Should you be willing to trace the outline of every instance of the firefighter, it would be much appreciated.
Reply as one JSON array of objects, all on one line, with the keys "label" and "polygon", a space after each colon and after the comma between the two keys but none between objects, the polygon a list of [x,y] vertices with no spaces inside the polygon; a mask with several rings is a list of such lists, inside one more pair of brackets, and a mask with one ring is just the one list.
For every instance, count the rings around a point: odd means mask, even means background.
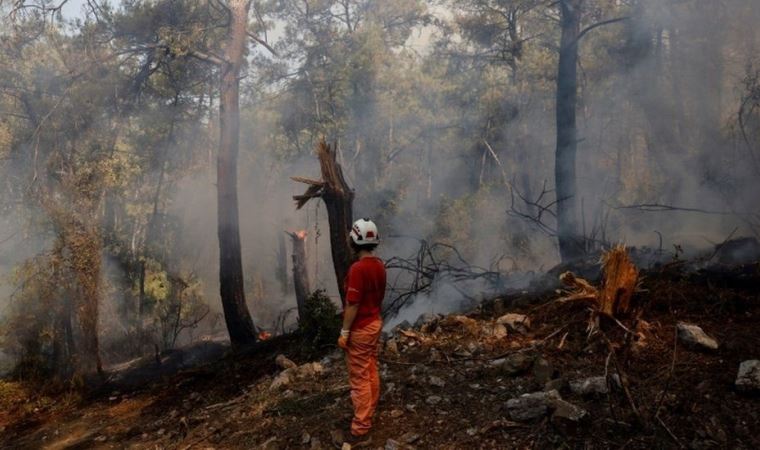
[{"label": "firefighter", "polygon": [[379,338],[382,330],[381,307],[386,285],[386,274],[384,262],[373,254],[379,242],[378,228],[370,219],[357,219],[350,232],[350,245],[357,259],[350,268],[345,283],[345,300],[342,329],[337,345],[345,350],[354,415],[351,425],[351,435],[356,438],[368,433],[372,425],[372,419],[378,402],[380,391],[380,382],[377,363]]}]

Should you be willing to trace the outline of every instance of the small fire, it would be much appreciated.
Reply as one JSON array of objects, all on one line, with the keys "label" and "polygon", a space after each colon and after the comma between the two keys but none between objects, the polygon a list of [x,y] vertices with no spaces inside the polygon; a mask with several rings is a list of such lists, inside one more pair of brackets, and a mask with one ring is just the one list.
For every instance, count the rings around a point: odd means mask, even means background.
[{"label": "small fire", "polygon": [[301,231],[297,231],[294,233],[297,238],[301,240],[305,240],[307,235],[307,231],[305,230],[299,230]]},{"label": "small fire", "polygon": [[271,339],[272,335],[270,332],[265,331],[261,331],[258,335],[258,339],[261,341],[265,341]]}]

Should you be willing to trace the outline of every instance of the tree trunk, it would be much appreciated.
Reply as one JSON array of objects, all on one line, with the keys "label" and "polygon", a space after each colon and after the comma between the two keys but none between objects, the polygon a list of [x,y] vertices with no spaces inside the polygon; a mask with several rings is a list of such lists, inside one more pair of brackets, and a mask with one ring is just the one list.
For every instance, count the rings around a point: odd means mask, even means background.
[{"label": "tree trunk", "polygon": [[578,232],[577,190],[576,167],[577,135],[576,115],[577,89],[578,38],[580,31],[581,8],[584,0],[562,0],[559,2],[561,11],[561,37],[557,79],[556,116],[557,138],[555,160],[555,181],[557,201],[557,230],[560,254],[562,261],[574,260],[583,254],[583,239]]},{"label": "tree trunk", "polygon": [[297,203],[298,210],[312,198],[321,197],[327,209],[330,232],[331,251],[341,302],[345,301],[344,281],[348,273],[353,257],[348,241],[353,217],[352,208],[354,193],[345,180],[341,168],[336,159],[336,152],[322,139],[318,145],[318,154],[323,179],[319,181],[296,177],[291,178],[297,181],[310,185],[305,194],[292,197]]},{"label": "tree trunk", "polygon": [[245,53],[247,34],[248,10],[251,2],[244,0],[230,0],[228,4],[231,14],[231,21],[225,46],[225,61],[221,67],[220,106],[220,139],[217,162],[218,226],[218,232],[220,255],[220,293],[226,322],[232,345],[236,346],[256,341],[255,328],[246,304],[242,269],[237,188],[237,159],[239,147],[239,76]]},{"label": "tree trunk", "polygon": [[307,233],[305,230],[287,234],[292,238],[293,248],[292,260],[293,264],[293,276],[299,319],[304,321],[306,312],[305,307],[310,291],[309,281],[306,260],[306,249],[305,245]]}]

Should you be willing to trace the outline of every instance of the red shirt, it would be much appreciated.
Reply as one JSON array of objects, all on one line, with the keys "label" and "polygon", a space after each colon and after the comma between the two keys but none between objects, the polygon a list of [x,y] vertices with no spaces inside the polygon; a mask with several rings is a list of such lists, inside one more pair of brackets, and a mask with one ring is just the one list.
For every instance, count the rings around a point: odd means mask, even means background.
[{"label": "red shirt", "polygon": [[385,294],[386,282],[386,273],[384,263],[380,258],[372,256],[362,258],[352,264],[345,282],[346,302],[351,305],[359,305],[357,314],[351,328],[352,330],[361,328],[380,318],[381,306]]}]

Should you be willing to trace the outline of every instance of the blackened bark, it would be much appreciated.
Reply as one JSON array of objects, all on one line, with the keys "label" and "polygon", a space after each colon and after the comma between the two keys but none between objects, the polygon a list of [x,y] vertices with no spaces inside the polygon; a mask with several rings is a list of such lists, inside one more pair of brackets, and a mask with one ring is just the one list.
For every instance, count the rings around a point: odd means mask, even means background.
[{"label": "blackened bark", "polygon": [[352,208],[354,192],[348,185],[343,175],[341,166],[337,161],[337,152],[322,139],[318,146],[318,155],[321,169],[322,181],[317,181],[293,176],[293,180],[311,185],[304,194],[293,197],[297,204],[298,210],[312,198],[321,197],[325,204],[328,214],[332,259],[341,300],[345,301],[344,281],[348,273],[353,257],[348,241],[353,217]]},{"label": "blackened bark", "polygon": [[555,180],[557,200],[557,232],[561,259],[568,262],[583,255],[583,238],[578,231],[578,210],[576,168],[577,136],[576,114],[577,94],[578,37],[580,32],[581,10],[584,0],[563,0],[559,1],[561,12],[561,34],[557,81],[556,108],[556,116],[557,138],[555,160]]},{"label": "blackened bark", "polygon": [[300,231],[288,234],[292,239],[293,249],[292,258],[293,266],[292,270],[293,274],[294,285],[298,311],[299,316],[299,320],[304,320],[306,313],[305,305],[310,292],[310,286],[306,262],[306,249],[305,244],[307,235],[305,231]]},{"label": "blackened bark", "polygon": [[249,0],[231,0],[227,3],[231,13],[231,21],[225,46],[225,61],[221,67],[220,105],[220,139],[217,162],[218,226],[218,232],[220,255],[220,293],[226,322],[232,345],[237,346],[253,342],[257,339],[254,324],[246,304],[242,268],[237,187],[237,159],[239,147],[239,77],[246,47]]}]

